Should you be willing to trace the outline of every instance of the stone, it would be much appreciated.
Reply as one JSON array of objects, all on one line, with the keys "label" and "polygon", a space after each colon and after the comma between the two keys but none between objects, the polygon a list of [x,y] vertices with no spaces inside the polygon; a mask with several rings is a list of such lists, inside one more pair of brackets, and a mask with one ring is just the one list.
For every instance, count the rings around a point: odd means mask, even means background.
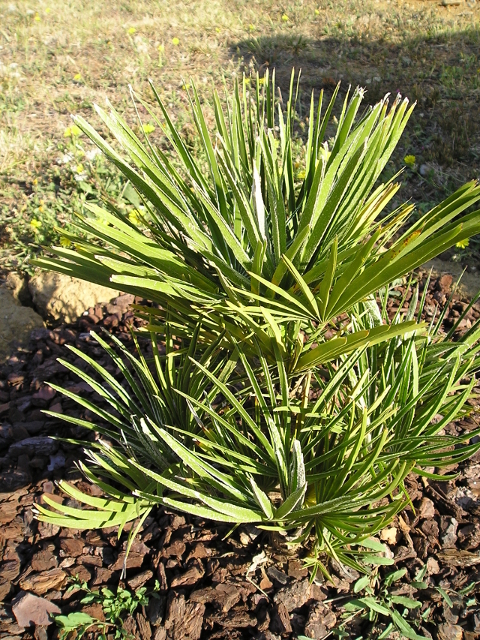
[{"label": "stone", "polygon": [[456,519],[452,517],[449,524],[445,528],[443,533],[441,537],[441,542],[444,548],[454,548],[457,540],[457,531],[458,523]]},{"label": "stone", "polygon": [[288,576],[284,572],[279,570],[275,566],[270,566],[267,570],[268,577],[272,579],[275,582],[281,585],[286,585],[288,581]]},{"label": "stone", "polygon": [[389,527],[391,528],[386,528],[381,531],[380,534],[380,539],[390,545],[396,545],[398,531],[396,527]]},{"label": "stone", "polygon": [[435,514],[435,509],[433,501],[428,498],[422,498],[418,511],[418,514],[421,519],[432,519]]},{"label": "stone", "polygon": [[41,456],[48,456],[55,453],[58,449],[59,446],[57,441],[47,436],[34,436],[12,444],[9,449],[9,456],[15,459],[23,454]]},{"label": "stone", "polygon": [[15,300],[17,300],[22,306],[31,306],[31,297],[28,288],[28,283],[26,277],[14,272],[9,272],[4,283],[4,287],[10,291]]},{"label": "stone", "polygon": [[34,625],[43,626],[47,626],[53,623],[49,614],[60,614],[61,610],[57,605],[43,598],[35,596],[31,593],[20,592],[12,603],[12,611],[16,619],[19,626],[24,627],[29,627]]},{"label": "stone", "polygon": [[24,347],[28,345],[31,332],[36,328],[44,327],[44,323],[40,315],[35,312],[31,307],[23,307],[14,297],[9,289],[0,286],[0,364],[4,364],[11,355],[15,347]]},{"label": "stone", "polygon": [[85,281],[66,275],[53,272],[40,271],[29,281],[28,286],[34,306],[43,318],[55,322],[73,323],[88,309],[99,303],[109,302],[113,298],[118,295],[118,290]]}]

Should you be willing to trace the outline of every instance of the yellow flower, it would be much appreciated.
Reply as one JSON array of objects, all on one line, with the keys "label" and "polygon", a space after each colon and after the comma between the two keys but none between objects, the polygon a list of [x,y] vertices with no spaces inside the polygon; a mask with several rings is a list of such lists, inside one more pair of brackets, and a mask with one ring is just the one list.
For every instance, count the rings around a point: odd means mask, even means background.
[{"label": "yellow flower", "polygon": [[320,13],[319,9],[315,9],[314,13],[316,14],[314,15],[319,15]]},{"label": "yellow flower", "polygon": [[40,221],[36,220],[37,219],[32,219],[30,223],[31,227],[33,228],[36,233],[37,229],[41,227],[41,225]]},{"label": "yellow flower", "polygon": [[40,205],[38,209],[39,212],[43,212],[44,210],[44,206],[42,205]]},{"label": "yellow flower", "polygon": [[469,245],[469,241],[467,238],[456,243],[455,246],[460,249],[464,249],[468,247]]},{"label": "yellow flower", "polygon": [[45,13],[47,14],[51,13],[51,9],[52,8],[48,7],[45,9]]},{"label": "yellow flower", "polygon": [[84,170],[84,166],[82,164],[78,164],[75,169],[76,172],[78,173],[82,173]]},{"label": "yellow flower", "polygon": [[249,29],[250,31],[254,31],[256,27],[254,26],[256,25],[250,24],[249,25]]},{"label": "yellow flower", "polygon": [[145,134],[147,134],[147,135],[155,131],[155,127],[151,124],[150,123],[146,123],[142,125],[142,128]]},{"label": "yellow flower", "polygon": [[163,53],[165,49],[165,48],[164,44],[159,44],[158,47],[158,51],[161,53]]},{"label": "yellow flower", "polygon": [[281,19],[282,19],[283,22],[287,22],[289,19],[288,15],[284,14],[283,14]]},{"label": "yellow flower", "polygon": [[261,79],[260,77],[258,81],[259,85],[264,85],[265,83],[265,79],[263,76]]},{"label": "yellow flower", "polygon": [[66,128],[64,132],[64,137],[75,137],[79,136],[83,133],[78,126],[74,124],[74,125],[71,126]]},{"label": "yellow flower", "polygon": [[33,181],[33,185],[36,186],[38,184],[38,180],[36,177]]},{"label": "yellow flower", "polygon": [[404,157],[404,163],[408,166],[413,167],[416,161],[416,159],[414,155],[408,155]]},{"label": "yellow flower", "polygon": [[221,32],[220,28],[216,27],[215,31],[218,33],[220,33]]},{"label": "yellow flower", "polygon": [[38,13],[36,13],[34,17],[34,20],[38,22],[42,20],[41,19]]},{"label": "yellow flower", "polygon": [[141,221],[140,217],[140,213],[138,210],[134,209],[128,213],[128,218],[131,223],[138,225]]},{"label": "yellow flower", "polygon": [[71,242],[69,239],[63,236],[60,239],[60,245],[65,248],[66,248],[70,247],[72,243]]},{"label": "yellow flower", "polygon": [[81,73],[78,73],[74,75],[73,79],[75,82],[79,82],[82,81],[82,77]]},{"label": "yellow flower", "polygon": [[180,41],[177,37],[173,37],[171,41],[174,46],[178,46],[180,42]]},{"label": "yellow flower", "polygon": [[133,27],[130,27],[127,31],[127,32],[129,35],[133,35],[136,31],[136,28],[132,26]]}]

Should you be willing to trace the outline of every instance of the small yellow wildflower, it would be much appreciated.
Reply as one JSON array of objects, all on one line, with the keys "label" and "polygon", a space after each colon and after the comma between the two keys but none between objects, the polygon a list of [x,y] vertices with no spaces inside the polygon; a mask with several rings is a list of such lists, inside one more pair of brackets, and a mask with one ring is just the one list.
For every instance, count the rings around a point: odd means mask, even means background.
[{"label": "small yellow wildflower", "polygon": [[148,135],[154,131],[155,131],[155,127],[150,123],[146,123],[142,125],[143,132]]},{"label": "small yellow wildflower", "polygon": [[469,245],[469,241],[467,238],[456,243],[455,246],[460,249],[466,249]]},{"label": "small yellow wildflower", "polygon": [[36,177],[33,181],[33,185],[36,186],[38,185],[38,180]]},{"label": "small yellow wildflower", "polygon": [[249,23],[249,27],[248,27],[250,31],[254,31],[256,27],[254,26],[256,25],[250,24]]},{"label": "small yellow wildflower", "polygon": [[133,35],[136,31],[136,28],[132,26],[133,27],[130,27],[127,31],[127,32],[129,35]]},{"label": "small yellow wildflower", "polygon": [[82,81],[82,77],[81,73],[78,73],[74,75],[73,80],[76,82],[80,82]]},{"label": "small yellow wildflower", "polygon": [[31,227],[33,228],[35,232],[41,227],[41,222],[35,219],[32,219],[30,223]]},{"label": "small yellow wildflower", "polygon": [[38,13],[36,13],[34,17],[34,20],[38,22],[42,20],[41,19]]},{"label": "small yellow wildflower", "polygon": [[76,172],[78,173],[82,173],[84,170],[84,166],[82,164],[78,164],[75,169]]},{"label": "small yellow wildflower", "polygon": [[44,207],[45,206],[41,205],[38,207],[38,211],[42,213],[44,211]]},{"label": "small yellow wildflower", "polygon": [[60,245],[65,248],[69,248],[71,245],[72,244],[70,240],[67,238],[63,236],[60,239]]},{"label": "small yellow wildflower", "polygon": [[159,52],[162,53],[165,51],[165,47],[164,44],[159,44],[158,47],[157,46]]},{"label": "small yellow wildflower", "polygon": [[304,170],[297,172],[297,179],[300,180],[304,180],[306,175],[306,172]]},{"label": "small yellow wildflower", "polygon": [[263,77],[261,78],[259,78],[258,83],[261,86],[265,84],[265,78]]},{"label": "small yellow wildflower", "polygon": [[283,22],[287,22],[289,19],[288,15],[284,13],[281,18]]},{"label": "small yellow wildflower", "polygon": [[64,132],[64,137],[76,137],[81,136],[83,132],[81,130],[78,126],[74,124],[69,127],[66,128]]},{"label": "small yellow wildflower", "polygon": [[315,9],[314,13],[316,14],[314,15],[319,15],[320,13],[319,9]]},{"label": "small yellow wildflower", "polygon": [[52,13],[51,12],[51,8],[49,7],[48,7],[45,9],[45,13],[48,14]]},{"label": "small yellow wildflower", "polygon": [[215,31],[218,33],[220,33],[220,31],[221,31],[219,27],[216,27]]},{"label": "small yellow wildflower", "polygon": [[179,38],[175,37],[173,37],[171,41],[174,46],[178,46],[180,42]]},{"label": "small yellow wildflower", "polygon": [[404,163],[408,166],[413,167],[416,161],[416,159],[414,155],[408,155],[404,157]]},{"label": "small yellow wildflower", "polygon": [[131,223],[138,225],[141,221],[140,217],[140,213],[138,210],[134,209],[128,213],[128,218]]}]

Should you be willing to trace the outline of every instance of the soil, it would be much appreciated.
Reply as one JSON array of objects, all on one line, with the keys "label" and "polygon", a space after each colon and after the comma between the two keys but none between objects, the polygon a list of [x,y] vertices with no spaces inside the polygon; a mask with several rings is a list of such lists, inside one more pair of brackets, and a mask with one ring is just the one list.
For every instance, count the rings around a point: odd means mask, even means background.
[{"label": "soil", "polygon": [[[124,619],[124,629],[140,640],[268,639],[326,638],[342,620],[342,604],[353,597],[352,585],[359,575],[332,562],[330,566],[334,584],[317,577],[312,585],[299,557],[292,555],[256,527],[240,527],[228,536],[231,527],[158,509],[144,523],[128,557],[125,578],[121,577],[129,528],[118,538],[117,527],[94,532],[63,529],[35,521],[32,509],[44,494],[59,495],[54,481],[66,479],[85,491],[98,492],[83,480],[74,463],[82,454],[77,445],[49,438],[53,435],[73,439],[93,438],[93,434],[44,415],[42,408],[93,420],[93,415],[47,386],[54,382],[101,404],[102,400],[92,389],[56,361],[59,356],[81,367],[85,364],[66,348],[73,344],[105,366],[109,362],[89,333],[102,327],[133,347],[129,329],[143,324],[129,308],[134,296],[122,295],[112,303],[91,308],[73,324],[32,331],[30,347],[14,353],[0,372],[0,597],[0,640],[43,639],[59,637],[55,625],[22,627],[19,607],[25,592],[36,595],[35,607],[48,601],[47,611],[69,612],[82,610],[100,618],[99,605],[80,605],[81,591],[69,589],[71,577],[77,576],[92,589],[124,585],[133,591],[143,586],[157,591],[148,604]],[[443,483],[408,477],[408,489],[414,509],[408,509],[381,535],[395,560],[395,567],[380,567],[381,574],[405,567],[407,575],[392,588],[395,593],[417,598],[423,607],[411,611],[412,623],[430,608],[424,623],[418,623],[418,632],[426,637],[473,640],[480,637],[480,606],[457,593],[471,583],[480,584],[480,452],[457,468],[458,479]],[[449,330],[469,303],[459,295],[448,302],[453,277],[446,275],[431,280],[425,308],[429,318],[439,306],[448,304],[444,324]],[[374,638],[386,625],[375,627],[357,615],[345,626],[348,637]],[[459,433],[477,428],[479,419],[474,410],[471,416],[448,426],[448,433]],[[480,316],[480,305],[474,304],[455,331],[466,331]],[[412,582],[426,563],[425,588],[418,590]],[[438,587],[449,593],[453,606],[448,606]],[[98,637],[97,631],[83,636],[91,640]],[[392,632],[388,638],[401,637]]]}]

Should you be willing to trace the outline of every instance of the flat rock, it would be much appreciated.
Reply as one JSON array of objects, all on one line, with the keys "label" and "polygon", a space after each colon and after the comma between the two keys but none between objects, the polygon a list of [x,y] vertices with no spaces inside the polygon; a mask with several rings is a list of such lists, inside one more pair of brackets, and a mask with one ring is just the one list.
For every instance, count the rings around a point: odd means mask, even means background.
[{"label": "flat rock", "polygon": [[12,611],[16,619],[19,626],[24,627],[29,627],[34,625],[45,626],[52,624],[49,614],[60,614],[61,610],[57,605],[43,598],[36,596],[31,593],[20,592],[12,603]]},{"label": "flat rock", "polygon": [[85,310],[99,303],[108,302],[119,294],[117,290],[91,283],[59,273],[43,271],[38,273],[29,281],[28,285],[34,306],[42,317],[50,320],[71,323],[81,316]]},{"label": "flat rock", "polygon": [[35,312],[33,308],[21,306],[20,302],[14,298],[11,290],[5,287],[0,287],[0,364],[3,364],[11,355],[16,347],[26,346],[30,339],[31,332],[36,328],[44,327],[44,323],[40,315]]},{"label": "flat rock", "polygon": [[31,455],[35,454],[37,456],[47,456],[55,453],[58,449],[58,442],[47,436],[34,436],[15,443],[10,446],[9,451],[10,457],[15,459],[24,454]]}]

